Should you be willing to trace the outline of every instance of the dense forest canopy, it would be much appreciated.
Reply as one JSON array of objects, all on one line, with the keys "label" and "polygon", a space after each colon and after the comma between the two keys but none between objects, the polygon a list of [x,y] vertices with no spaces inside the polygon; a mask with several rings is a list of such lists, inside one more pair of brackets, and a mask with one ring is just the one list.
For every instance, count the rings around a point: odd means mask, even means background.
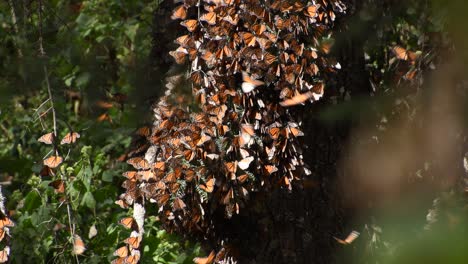
[{"label": "dense forest canopy", "polygon": [[467,84],[468,38],[465,13],[468,7],[464,1],[322,0],[204,0],[200,1],[8,0],[0,4],[0,263],[381,263],[466,263],[468,164],[467,125]]}]

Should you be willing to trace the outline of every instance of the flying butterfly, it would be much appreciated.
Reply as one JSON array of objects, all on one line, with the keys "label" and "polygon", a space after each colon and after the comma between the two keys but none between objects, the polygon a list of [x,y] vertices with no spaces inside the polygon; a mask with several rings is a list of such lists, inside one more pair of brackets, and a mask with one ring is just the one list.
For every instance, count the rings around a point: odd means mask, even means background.
[{"label": "flying butterfly", "polygon": [[61,141],[60,143],[61,145],[66,144],[70,144],[75,143],[78,138],[80,138],[80,134],[76,132],[69,132],[71,133],[67,133]]},{"label": "flying butterfly", "polygon": [[337,242],[341,244],[348,245],[352,243],[360,234],[360,233],[356,231],[352,231],[344,240],[334,237],[333,237]]},{"label": "flying butterfly", "polygon": [[242,85],[242,89],[244,93],[248,93],[252,91],[258,86],[264,85],[264,82],[257,80],[254,79],[250,76],[244,71],[242,73],[243,82]]},{"label": "flying butterfly", "polygon": [[280,105],[284,107],[292,106],[296,105],[301,104],[313,97],[313,93],[310,91],[308,92],[300,94],[301,93],[299,93],[295,95],[291,98],[285,100],[281,102],[280,101]]},{"label": "flying butterfly", "polygon": [[44,160],[43,159],[43,164],[49,167],[50,168],[55,168],[59,166],[63,161],[63,158],[60,156],[50,156],[50,157]]}]

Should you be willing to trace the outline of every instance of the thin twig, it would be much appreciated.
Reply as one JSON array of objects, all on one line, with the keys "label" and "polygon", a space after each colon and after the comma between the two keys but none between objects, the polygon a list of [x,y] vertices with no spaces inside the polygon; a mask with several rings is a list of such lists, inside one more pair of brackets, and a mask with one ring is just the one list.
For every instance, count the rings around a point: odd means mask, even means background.
[{"label": "thin twig", "polygon": [[[17,37],[19,37],[19,32],[17,24],[17,20],[15,11],[14,6],[12,0],[8,0],[8,4],[9,3],[12,20],[13,26],[14,31]],[[24,57],[21,49],[16,41],[15,40],[15,45],[17,49],[19,59],[20,58]]]},{"label": "thin twig", "polygon": [[48,98],[42,103],[40,103],[42,104],[38,106],[40,107],[37,107],[35,110],[34,108],[35,112],[39,111],[39,109],[49,101],[49,98]]},{"label": "thin twig", "polygon": [[[53,119],[53,132],[55,137],[57,137],[57,124],[56,115],[53,98],[50,85],[47,67],[47,64],[44,62],[43,68],[45,77],[45,83],[47,88],[49,99],[50,100]],[[40,56],[43,57],[46,55],[43,47],[42,26],[42,10],[43,4],[42,0],[39,0],[39,48]],[[74,237],[75,231],[74,226],[72,223],[71,209],[70,202],[66,204],[67,209],[68,221],[70,232],[71,238],[74,244]],[[62,173],[60,173],[60,177],[62,181],[65,181],[64,177]],[[75,255],[76,262],[79,264],[80,263],[77,255]],[[56,150],[56,155],[58,155],[58,151]]]}]

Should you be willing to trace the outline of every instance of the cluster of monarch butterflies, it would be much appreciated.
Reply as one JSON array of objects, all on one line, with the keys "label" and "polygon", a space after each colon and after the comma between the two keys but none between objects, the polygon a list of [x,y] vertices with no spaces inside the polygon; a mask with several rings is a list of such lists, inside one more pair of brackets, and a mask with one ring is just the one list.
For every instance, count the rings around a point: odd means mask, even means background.
[{"label": "cluster of monarch butterflies", "polygon": [[[63,157],[58,154],[57,144],[55,136],[53,132],[51,132],[41,136],[38,140],[40,142],[49,145],[53,145],[53,154],[47,158],[43,160],[43,168],[40,172],[41,176],[55,176],[54,169],[58,168],[63,162]],[[60,145],[71,144],[75,143],[80,136],[80,134],[76,132],[69,132],[60,140]],[[54,188],[55,192],[61,194],[65,192],[65,182],[61,179],[57,179],[53,181],[48,185]]]},{"label": "cluster of monarch butterflies", "polygon": [[[43,167],[40,173],[41,176],[45,177],[49,176],[56,177],[56,174],[54,170],[58,169],[63,162],[63,157],[59,155],[58,147],[59,143],[61,145],[73,144],[80,138],[80,134],[76,132],[68,132],[58,143],[54,132],[50,132],[41,136],[37,141],[49,145],[53,145],[52,153],[49,157],[43,160]],[[59,176],[48,184],[53,188],[55,193],[61,195],[59,199],[62,201],[66,201],[65,192],[66,186],[65,181],[60,177]],[[83,254],[86,249],[85,245],[82,239],[79,235],[75,234],[73,236],[73,246],[72,253],[75,255],[79,255]]]},{"label": "cluster of monarch butterflies", "polygon": [[[137,235],[133,235],[136,233],[132,233],[132,235],[124,240],[125,245],[120,247],[115,251],[113,255],[118,257],[112,261],[112,264],[135,264],[139,262],[140,256],[139,245],[140,247],[141,237]],[[137,224],[133,217],[128,217],[121,219],[119,223],[127,229],[138,230]]]},{"label": "cluster of monarch butterflies", "polygon": [[[170,90],[154,107],[155,120],[152,128],[145,127],[138,130],[136,134],[148,142],[135,147],[127,161],[134,169],[124,173],[125,180],[123,186],[126,190],[117,202],[123,209],[146,200],[158,206],[161,220],[167,229],[201,234],[207,238],[213,230],[212,215],[221,208],[227,218],[239,213],[247,205],[251,193],[278,187],[292,189],[292,183],[312,174],[304,164],[299,139],[303,135],[298,105],[319,100],[323,94],[327,75],[332,74],[340,67],[339,63],[328,55],[333,42],[330,31],[337,13],[345,13],[346,7],[340,0],[296,1],[287,0],[265,1],[241,0],[186,0],[173,11],[172,19],[181,21],[187,32],[174,41],[180,46],[170,53],[180,65],[190,60],[190,72],[188,78],[192,85],[192,92],[201,110],[199,113],[190,113],[182,107],[172,103]],[[135,248],[129,243],[116,251],[117,261],[133,263],[126,258],[137,256],[138,241]],[[218,260],[212,255],[206,263]]]}]

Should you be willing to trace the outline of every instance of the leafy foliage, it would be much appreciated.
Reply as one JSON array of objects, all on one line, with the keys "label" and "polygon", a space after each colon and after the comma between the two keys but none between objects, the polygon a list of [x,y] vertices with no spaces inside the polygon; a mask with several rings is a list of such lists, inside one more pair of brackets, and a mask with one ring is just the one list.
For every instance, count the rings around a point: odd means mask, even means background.
[{"label": "leafy foliage", "polygon": [[[8,185],[3,190],[16,225],[11,231],[11,262],[16,263],[67,263],[76,258],[85,263],[104,263],[110,261],[116,245],[127,233],[117,223],[124,213],[114,202],[120,191],[121,174],[126,166],[118,158],[128,149],[131,142],[130,135],[137,123],[145,121],[134,119],[135,115],[144,116],[137,112],[137,102],[126,96],[129,92],[148,87],[137,76],[141,75],[151,47],[151,21],[156,5],[153,1],[91,1],[42,1],[42,22],[38,13],[41,1],[0,3],[1,44],[0,53],[2,75],[0,79],[0,87],[2,104],[0,115],[1,136],[0,141],[0,175],[3,182]],[[145,244],[145,254],[156,263],[186,263],[198,250],[196,246],[180,244],[178,239],[159,229],[159,223],[155,219],[147,222],[150,237]],[[80,136],[74,144],[52,147],[36,141],[44,134],[53,131],[54,123],[46,79],[50,82],[58,132],[58,142],[70,131],[78,132]],[[57,149],[65,161],[52,173],[48,173],[42,162],[52,148]],[[78,234],[84,241],[86,249],[82,255],[74,256],[72,252],[74,240],[69,233]],[[41,37],[46,57],[40,59],[38,38]],[[12,21],[11,11],[15,13],[17,32]],[[47,76],[42,70],[44,66],[49,70]]]}]

